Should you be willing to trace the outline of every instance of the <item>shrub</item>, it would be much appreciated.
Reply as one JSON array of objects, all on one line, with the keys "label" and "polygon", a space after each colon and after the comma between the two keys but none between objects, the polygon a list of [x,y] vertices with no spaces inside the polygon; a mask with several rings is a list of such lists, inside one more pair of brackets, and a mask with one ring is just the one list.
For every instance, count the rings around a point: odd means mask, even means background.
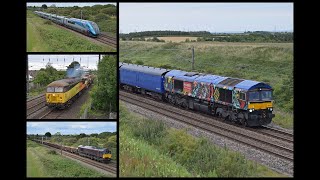
[{"label": "shrub", "polygon": [[45,24],[51,25],[53,23],[49,20],[45,20],[44,23]]},{"label": "shrub", "polygon": [[144,62],[140,60],[138,60],[134,63],[140,65],[144,65]]}]

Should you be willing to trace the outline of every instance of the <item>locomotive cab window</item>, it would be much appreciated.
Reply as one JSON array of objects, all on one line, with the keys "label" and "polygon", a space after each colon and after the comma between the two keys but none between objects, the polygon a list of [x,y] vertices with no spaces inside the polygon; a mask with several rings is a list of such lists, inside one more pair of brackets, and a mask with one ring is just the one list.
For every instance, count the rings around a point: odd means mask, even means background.
[{"label": "locomotive cab window", "polygon": [[260,91],[255,91],[249,92],[249,100],[254,101],[271,101],[272,99],[272,90],[258,90]]},{"label": "locomotive cab window", "polygon": [[54,92],[54,87],[47,87],[47,92]]},{"label": "locomotive cab window", "polygon": [[270,90],[264,90],[260,91],[261,95],[261,99],[264,100],[272,100],[272,91]]},{"label": "locomotive cab window", "polygon": [[55,87],[55,92],[63,92],[63,87]]},{"label": "locomotive cab window", "polygon": [[246,94],[244,93],[240,93],[240,99],[242,100],[246,100]]},{"label": "locomotive cab window", "polygon": [[249,100],[252,101],[256,101],[260,100],[259,93],[258,91],[251,91],[253,92],[249,92]]}]

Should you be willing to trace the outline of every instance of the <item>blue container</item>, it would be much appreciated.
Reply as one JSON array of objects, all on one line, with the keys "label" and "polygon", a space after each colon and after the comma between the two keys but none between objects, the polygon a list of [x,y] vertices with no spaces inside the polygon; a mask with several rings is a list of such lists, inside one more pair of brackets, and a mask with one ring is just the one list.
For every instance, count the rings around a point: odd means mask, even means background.
[{"label": "blue container", "polygon": [[132,64],[122,63],[120,66],[119,70],[120,74],[120,82],[121,84],[125,84],[148,90],[154,92],[161,93],[161,94],[165,92],[164,87],[164,76],[167,71],[169,70],[165,69],[151,67]]}]

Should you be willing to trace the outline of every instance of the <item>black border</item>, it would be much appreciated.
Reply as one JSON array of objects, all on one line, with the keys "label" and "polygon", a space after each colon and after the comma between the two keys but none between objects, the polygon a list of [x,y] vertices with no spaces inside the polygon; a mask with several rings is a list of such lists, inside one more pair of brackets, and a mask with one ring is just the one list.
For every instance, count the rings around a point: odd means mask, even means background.
[{"label": "black border", "polygon": [[[14,69],[7,69],[11,72],[3,72],[4,76],[4,83],[10,82],[7,87],[12,87],[12,90],[3,94],[7,103],[4,104],[8,110],[6,111],[10,118],[3,118],[4,125],[2,127],[6,129],[11,130],[10,134],[18,137],[4,138],[5,142],[9,142],[12,152],[4,156],[10,158],[6,164],[11,165],[10,169],[15,170],[14,174],[10,173],[10,176],[22,177],[26,178],[26,121],[25,113],[26,108],[25,104],[26,90],[26,62],[21,62],[22,59],[27,59],[27,55],[32,53],[26,53],[26,28],[26,2],[40,2],[33,0],[23,1],[17,0],[17,2],[13,1],[9,1],[12,8],[10,8],[14,13],[10,16],[13,20],[9,19],[8,26],[4,27],[5,30],[12,30],[15,35],[13,38],[9,39],[9,34],[4,36],[8,39],[3,45],[8,46],[10,50],[4,53],[9,55],[4,58],[4,61],[9,62],[9,66],[14,67]],[[306,15],[311,15],[311,9],[303,11],[303,6],[307,5],[307,2],[300,1],[284,0],[283,2],[290,2],[294,3],[294,132],[294,151],[294,177],[307,177],[311,175],[308,165],[314,167],[313,163],[309,163],[303,160],[309,159],[313,160],[314,154],[305,150],[309,147],[316,149],[318,148],[311,146],[316,146],[316,142],[307,143],[303,137],[303,134],[309,135],[312,127],[317,118],[308,119],[305,115],[314,116],[316,111],[312,110],[318,106],[310,106],[308,103],[317,99],[312,94],[316,89],[311,89],[315,84],[309,84],[307,90],[304,82],[306,77],[316,78],[315,75],[310,73],[319,71],[311,71],[310,68],[316,57],[312,57],[309,53],[302,53],[303,49],[307,49],[308,42],[306,37],[302,36],[302,30],[311,26],[315,29],[317,23],[307,24],[307,20],[316,19],[316,10],[313,16],[301,18]],[[215,3],[236,2],[240,3],[241,1],[234,0],[232,1],[218,1],[214,2],[206,0],[202,0],[195,3],[208,2]],[[117,3],[118,9],[118,34],[119,32],[119,1],[114,1],[110,0],[109,2]],[[42,2],[73,2],[71,1],[59,1],[54,0],[50,1],[39,1]],[[95,1],[76,1],[79,2],[107,2],[105,1],[97,0]],[[172,1],[165,0],[153,2],[180,2],[178,1]],[[125,1],[121,1],[121,3],[127,2],[136,3],[135,1]],[[118,49],[116,53],[119,58],[119,42]],[[117,130],[119,135],[119,123],[117,123]],[[118,153],[120,141],[118,135]],[[21,168],[21,172],[16,172],[17,168]],[[259,1],[246,1],[244,2],[255,2],[259,3]],[[276,2],[272,1],[260,1],[261,2]],[[14,28],[6,29],[10,26]],[[118,154],[118,163],[119,161],[119,152]],[[305,157],[300,156],[303,153]],[[305,142],[302,146],[301,142]],[[136,1],[139,2],[146,2],[144,1]],[[90,55],[90,52],[85,53]],[[310,157],[305,156],[309,154]],[[119,118],[119,109],[118,116]],[[118,174],[119,176],[119,167]]]},{"label": "black border", "polygon": [[[116,63],[116,67],[118,67],[119,61],[119,43],[117,43],[116,52],[27,52],[27,30],[26,15],[26,11],[27,3],[37,3],[35,2],[44,3],[49,3],[53,2],[60,3],[101,3],[115,3],[117,7],[117,31],[116,35],[118,41],[119,37],[118,35],[119,29],[119,5],[118,1],[111,1],[113,0],[107,1],[97,0],[93,1],[87,0],[89,1],[62,1],[64,0],[41,1],[28,0],[20,2],[22,4],[20,12],[24,13],[23,14],[23,23],[18,24],[24,26],[24,37],[20,38],[24,40],[24,47],[22,48],[24,57],[25,61],[24,71],[24,75],[21,75],[21,77],[26,77],[27,71],[28,59],[28,55],[39,55],[43,54],[50,55],[91,55],[89,54],[96,55],[114,55],[117,59]],[[24,164],[20,163],[25,167],[23,173],[24,178],[32,178],[27,176],[26,165],[26,152],[27,122],[91,122],[89,121],[96,122],[116,122],[117,140],[117,158],[116,160],[118,165],[116,177],[117,179],[119,176],[119,149],[120,145],[119,136],[119,101],[117,104],[117,119],[97,119],[93,120],[85,119],[63,119],[58,121],[56,120],[39,120],[39,121],[32,119],[26,119],[26,99],[27,97],[26,92],[27,88],[26,83],[26,78],[23,79],[24,85],[23,100],[24,102],[22,103],[24,111],[23,115],[25,120],[24,127],[24,131],[18,131],[23,133],[24,138],[21,144],[24,144],[23,152],[23,157],[19,158],[24,160]],[[117,76],[119,78],[119,73],[117,70]],[[119,98],[119,93],[116,94]],[[19,28],[20,31],[23,28]],[[117,91],[118,93],[118,85],[117,87]],[[19,34],[21,33],[16,33]],[[21,59],[23,58],[18,58]]]}]

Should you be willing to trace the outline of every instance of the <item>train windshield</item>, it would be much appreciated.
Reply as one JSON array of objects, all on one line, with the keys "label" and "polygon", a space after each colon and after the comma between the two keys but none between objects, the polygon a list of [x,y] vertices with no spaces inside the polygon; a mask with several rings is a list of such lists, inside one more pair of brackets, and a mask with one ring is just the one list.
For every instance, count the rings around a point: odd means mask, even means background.
[{"label": "train windshield", "polygon": [[255,91],[249,92],[249,101],[268,101],[272,100],[272,91],[270,90],[263,90],[259,91]]},{"label": "train windshield", "polygon": [[98,32],[99,34],[99,29],[96,23],[92,22],[89,22],[95,30],[97,34]]},{"label": "train windshield", "polygon": [[63,92],[63,87],[55,87],[55,92]]},{"label": "train windshield", "polygon": [[47,87],[47,92],[54,92],[54,87]]}]

